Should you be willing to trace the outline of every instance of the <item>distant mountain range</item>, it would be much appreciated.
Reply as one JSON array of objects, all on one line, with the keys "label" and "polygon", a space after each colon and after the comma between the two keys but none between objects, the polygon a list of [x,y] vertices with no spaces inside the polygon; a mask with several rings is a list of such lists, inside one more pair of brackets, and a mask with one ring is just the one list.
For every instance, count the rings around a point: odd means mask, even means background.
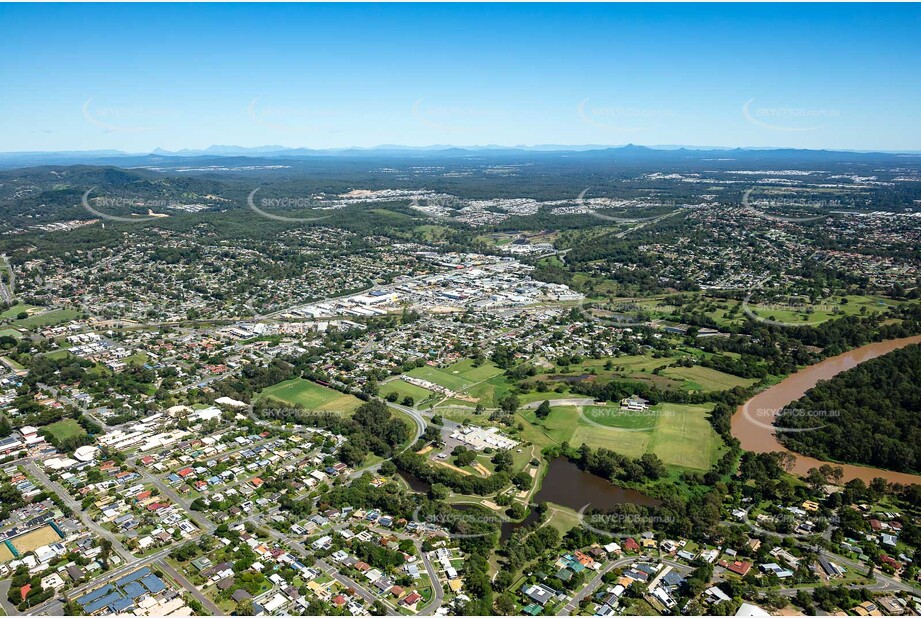
[{"label": "distant mountain range", "polygon": [[446,145],[416,147],[397,145],[385,145],[369,148],[358,147],[335,149],[290,148],[274,145],[255,147],[244,147],[229,145],[214,145],[204,149],[188,149],[169,151],[159,148],[149,153],[132,153],[114,150],[10,152],[0,154],[0,167],[8,168],[42,165],[94,164],[124,166],[154,166],[160,164],[198,164],[226,157],[259,159],[262,163],[268,160],[291,160],[321,157],[431,159],[441,158],[452,159],[494,157],[500,159],[557,156],[561,157],[624,158],[647,160],[661,159],[673,161],[677,158],[694,159],[725,158],[814,162],[823,160],[836,161],[871,158],[921,157],[921,151],[892,152],[888,151],[845,151],[780,148],[739,148],[668,145],[644,146],[629,144],[622,146],[584,145],[547,145],[509,147],[493,145],[461,147]]}]

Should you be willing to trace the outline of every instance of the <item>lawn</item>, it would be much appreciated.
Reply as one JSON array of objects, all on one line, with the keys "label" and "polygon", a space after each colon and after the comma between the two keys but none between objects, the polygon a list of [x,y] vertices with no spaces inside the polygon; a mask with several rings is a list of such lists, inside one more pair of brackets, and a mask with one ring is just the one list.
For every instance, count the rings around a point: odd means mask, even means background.
[{"label": "lawn", "polygon": [[543,441],[540,437],[534,439],[528,436],[528,440],[536,443],[549,441],[558,444],[571,440],[574,431],[579,422],[580,416],[578,408],[574,406],[557,406],[551,408],[550,415],[541,421],[537,420],[534,409],[526,409],[519,413],[533,428],[539,434],[543,436]]},{"label": "lawn", "polygon": [[[881,297],[857,295],[847,295],[847,303],[841,304],[839,296],[820,300],[812,306],[812,313],[792,307],[785,306],[781,303],[766,303],[762,305],[754,303],[749,303],[747,308],[756,316],[788,324],[816,325],[840,317],[851,315],[860,315],[862,311],[867,314],[884,311],[890,307],[902,303]],[[747,317],[740,305],[733,314],[729,315],[723,309],[711,312],[711,317],[722,323],[738,323]]]},{"label": "lawn", "polygon": [[649,450],[651,432],[643,432],[625,431],[612,428],[607,430],[585,425],[579,425],[574,431],[569,441],[571,446],[579,446],[584,443],[593,448],[604,448],[632,458],[638,458]]},{"label": "lawn", "polygon": [[22,320],[15,320],[10,324],[17,328],[34,328],[51,326],[71,321],[80,315],[79,311],[68,309],[56,309],[42,313],[38,313]]},{"label": "lawn", "polygon": [[52,434],[56,440],[61,440],[85,434],[83,427],[75,419],[67,418],[43,427]]},{"label": "lawn", "polygon": [[31,314],[42,309],[41,308],[33,305],[19,303],[0,313],[0,319],[15,318],[19,313],[24,312]]},{"label": "lawn", "polygon": [[7,357],[2,357],[2,362],[9,367],[12,371],[23,371],[26,369],[21,364],[11,358]]},{"label": "lawn", "polygon": [[445,371],[454,375],[460,375],[466,379],[475,382],[480,382],[500,375],[505,372],[500,368],[496,366],[490,361],[486,361],[478,367],[473,367],[474,361],[471,359],[464,359],[446,368]]},{"label": "lawn", "polygon": [[8,336],[16,339],[20,339],[22,335],[20,332],[14,329],[2,329],[0,332],[0,337]]},{"label": "lawn", "polygon": [[59,349],[54,351],[46,353],[43,356],[48,359],[56,360],[64,358],[72,355],[68,350],[64,349]]},{"label": "lawn", "polygon": [[473,382],[466,379],[458,375],[450,373],[445,369],[441,369],[429,366],[412,369],[407,375],[434,383],[456,392],[459,392],[473,385]]},{"label": "lawn", "polygon": [[259,394],[259,398],[269,398],[292,404],[300,405],[309,410],[328,411],[340,413],[351,412],[361,404],[360,400],[352,395],[348,395],[301,378],[296,378],[272,386],[265,389]]},{"label": "lawn", "polygon": [[380,395],[383,397],[395,391],[399,396],[401,402],[406,395],[413,397],[416,404],[421,402],[431,396],[433,392],[418,386],[408,383],[401,379],[396,379],[380,387]]},{"label": "lawn", "polygon": [[592,422],[609,427],[625,429],[635,431],[650,430],[658,424],[658,411],[654,409],[639,412],[622,409],[618,406],[586,406],[584,410],[584,416]]},{"label": "lawn", "polygon": [[511,391],[512,385],[504,375],[498,375],[471,387],[467,390],[467,394],[476,398],[488,407],[493,407],[498,405],[498,401]]},{"label": "lawn", "polygon": [[712,391],[727,390],[739,386],[747,387],[755,383],[755,379],[746,379],[722,372],[711,368],[698,366],[690,367],[674,367],[663,370],[662,375],[685,380],[691,383],[687,385],[689,390]]},{"label": "lawn", "polygon": [[656,454],[667,464],[679,467],[705,470],[718,460],[723,446],[722,441],[707,419],[713,405],[688,405],[664,403],[660,405],[663,413],[655,430],[651,434],[648,450]]},{"label": "lawn", "polygon": [[503,371],[488,360],[478,367],[473,367],[473,359],[464,359],[442,369],[428,366],[411,370],[407,375],[433,382],[456,392],[467,392],[471,395],[483,399],[486,405],[492,405],[492,400],[497,388],[501,390],[507,384],[503,376]]},{"label": "lawn", "polygon": [[525,426],[519,438],[543,446],[566,442],[575,447],[586,444],[593,448],[607,448],[634,459],[648,452],[654,453],[667,465],[683,469],[706,470],[720,457],[723,443],[707,420],[712,405],[692,405],[663,403],[655,406],[645,414],[632,416],[609,413],[610,407],[590,406],[581,412],[576,406],[552,407],[549,418],[537,421],[534,409],[523,409],[517,414]]}]

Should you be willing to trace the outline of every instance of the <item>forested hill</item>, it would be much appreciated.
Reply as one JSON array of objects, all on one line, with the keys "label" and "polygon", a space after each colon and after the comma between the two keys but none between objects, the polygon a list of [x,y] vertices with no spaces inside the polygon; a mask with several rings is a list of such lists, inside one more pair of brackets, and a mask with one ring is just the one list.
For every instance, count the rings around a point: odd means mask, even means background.
[{"label": "forested hill", "polygon": [[797,452],[819,458],[915,473],[921,472],[921,345],[911,345],[862,364],[814,387],[801,399],[788,407],[789,411],[778,418],[777,425],[781,427],[822,427],[814,431],[777,434],[784,445]]}]

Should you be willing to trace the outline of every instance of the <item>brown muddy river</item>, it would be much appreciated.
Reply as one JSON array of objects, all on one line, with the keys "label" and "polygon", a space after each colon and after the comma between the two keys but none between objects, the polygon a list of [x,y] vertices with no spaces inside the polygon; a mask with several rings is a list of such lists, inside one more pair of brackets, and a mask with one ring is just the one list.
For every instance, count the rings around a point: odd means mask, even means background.
[{"label": "brown muddy river", "polygon": [[[820,381],[828,379],[861,363],[909,345],[921,343],[921,336],[904,338],[869,344],[805,368],[789,376],[779,383],[757,394],[740,407],[733,416],[731,423],[732,435],[739,440],[743,449],[759,453],[788,450],[776,438],[772,424],[777,412],[800,398]],[[804,476],[809,469],[828,463],[842,467],[844,471],[843,481],[859,478],[868,483],[875,477],[884,478],[891,483],[921,484],[921,476],[861,466],[826,462],[794,453],[796,459],[793,472]],[[833,423],[835,418],[830,418],[828,422]]]}]

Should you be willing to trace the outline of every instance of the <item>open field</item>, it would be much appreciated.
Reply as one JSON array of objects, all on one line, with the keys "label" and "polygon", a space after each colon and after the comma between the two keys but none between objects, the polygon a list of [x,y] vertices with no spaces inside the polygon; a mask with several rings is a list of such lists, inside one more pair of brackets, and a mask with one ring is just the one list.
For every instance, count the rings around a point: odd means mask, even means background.
[{"label": "open field", "polygon": [[421,402],[431,396],[433,392],[418,386],[410,384],[400,379],[396,379],[380,387],[379,393],[382,397],[394,392],[398,394],[401,402],[406,395],[413,397],[416,404]]},{"label": "open field", "polygon": [[45,353],[43,356],[46,358],[54,360],[65,358],[71,355],[69,351],[65,349],[59,349],[51,352]]},{"label": "open field", "polygon": [[[816,325],[832,319],[849,315],[883,311],[902,302],[878,296],[848,295],[844,297],[837,296],[821,300],[813,305],[812,311],[800,310],[792,306],[783,306],[779,303],[775,304],[767,303],[760,305],[754,302],[748,304],[748,308],[757,316],[794,324]],[[747,319],[740,300],[727,300],[709,296],[705,293],[699,293],[698,298],[704,309],[703,313],[714,320],[720,326],[727,326],[740,323]],[[639,310],[644,311],[654,318],[662,318],[670,315],[676,308],[662,301],[664,297],[651,297],[640,299],[633,299],[628,303],[634,311],[627,313],[631,314]],[[847,298],[846,302],[842,303],[841,298]]]},{"label": "open field", "polygon": [[445,371],[453,374],[457,374],[473,382],[478,382],[492,378],[502,374],[503,370],[495,365],[490,361],[485,361],[478,367],[473,367],[473,359],[464,359],[447,367]]},{"label": "open field", "polygon": [[14,371],[24,371],[25,367],[16,361],[11,358],[3,356],[5,357],[0,357],[0,361],[9,368]]},{"label": "open field", "polygon": [[526,439],[536,443],[546,443],[550,442],[560,444],[571,439],[572,434],[579,422],[580,413],[576,406],[559,406],[551,408],[551,413],[547,418],[541,421],[537,420],[534,409],[520,411],[519,416],[523,417],[534,429],[538,435],[534,437],[528,435],[526,425]]},{"label": "open field", "polygon": [[12,539],[13,545],[21,555],[34,550],[39,547],[60,541],[61,537],[58,534],[50,525],[47,525]]},{"label": "open field", "polygon": [[655,430],[651,433],[648,450],[654,453],[667,464],[680,467],[707,470],[721,456],[722,441],[706,419],[713,406],[702,405],[660,404],[663,412],[667,412],[659,417],[659,422]]},{"label": "open field", "polygon": [[71,321],[80,315],[79,311],[68,309],[56,309],[43,313],[35,314],[25,319],[19,320],[15,320],[10,324],[17,328],[31,328],[51,326]]},{"label": "open field", "polygon": [[259,398],[270,398],[292,404],[298,404],[309,410],[317,410],[344,413],[353,411],[361,404],[360,400],[351,395],[347,395],[301,378],[296,378],[272,386],[265,389],[259,394]]},{"label": "open field", "polygon": [[48,425],[44,429],[51,433],[57,440],[61,440],[85,434],[86,433],[82,426],[74,419],[67,418]]},{"label": "open field", "polygon": [[[549,417],[542,421],[537,420],[532,409],[519,411],[518,415],[525,427],[519,437],[542,446],[566,442],[575,447],[586,444],[593,448],[607,448],[634,459],[648,452],[654,453],[669,466],[705,471],[719,458],[723,444],[707,420],[712,405],[688,405],[663,403],[640,415],[632,416],[609,413],[610,407],[589,406],[581,414],[579,408],[574,406],[553,407]],[[600,427],[587,421],[586,417],[597,423],[609,427]]]},{"label": "open field", "polygon": [[662,374],[666,376],[684,380],[691,383],[686,386],[691,390],[711,391],[726,390],[739,386],[747,387],[753,385],[757,380],[743,378],[722,372],[711,368],[699,366],[691,367],[674,367],[663,370]]},{"label": "open field", "polygon": [[[726,390],[739,386],[747,386],[756,382],[712,369],[700,366],[684,367],[667,367],[677,359],[690,354],[682,350],[669,357],[655,358],[650,355],[638,355],[596,359],[586,359],[582,362],[568,367],[565,374],[546,374],[540,377],[555,385],[560,383],[559,377],[584,375],[591,379],[602,382],[613,379],[641,381],[649,383],[663,390],[708,391]],[[658,369],[660,373],[653,373]]]},{"label": "open field", "polygon": [[444,369],[426,366],[411,370],[407,375],[429,381],[454,391],[459,392],[473,385],[473,382],[467,380],[460,376],[449,373]]},{"label": "open field", "polygon": [[498,405],[498,401],[510,392],[512,388],[512,384],[502,375],[498,375],[476,385],[468,389],[467,394],[476,398],[489,408]]},{"label": "open field", "polygon": [[487,406],[494,406],[497,400],[506,394],[512,387],[503,375],[503,371],[488,360],[478,367],[474,367],[472,359],[465,359],[444,368],[425,367],[413,369],[408,375],[432,382],[459,393],[464,393],[481,401]]},{"label": "open field", "polygon": [[634,432],[612,429],[606,430],[584,425],[580,425],[575,428],[569,441],[570,445],[577,446],[586,444],[593,448],[603,448],[611,450],[632,458],[637,458],[647,452],[650,439],[650,432]]},{"label": "open field", "polygon": [[7,337],[12,337],[17,339],[21,338],[22,334],[18,331],[14,329],[0,329],[0,337],[9,336]]},{"label": "open field", "polygon": [[31,315],[41,310],[43,308],[32,305],[19,303],[13,306],[4,311],[0,312],[0,319],[15,318],[20,312],[26,312]]},{"label": "open field", "polygon": [[586,406],[583,412],[584,416],[592,422],[609,427],[633,430],[650,430],[655,427],[658,422],[659,411],[654,409],[640,412],[636,411],[623,410],[618,406]]}]

